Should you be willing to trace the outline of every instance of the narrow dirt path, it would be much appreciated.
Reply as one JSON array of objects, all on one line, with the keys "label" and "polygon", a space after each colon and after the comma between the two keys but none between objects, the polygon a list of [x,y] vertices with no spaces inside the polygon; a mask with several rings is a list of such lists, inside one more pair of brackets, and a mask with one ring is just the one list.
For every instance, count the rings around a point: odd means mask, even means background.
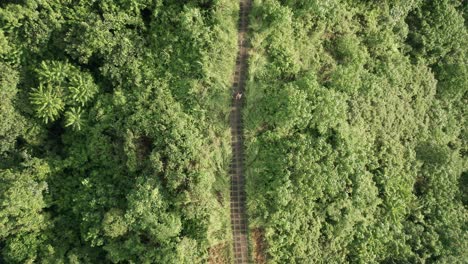
[{"label": "narrow dirt path", "polygon": [[241,99],[239,96],[244,94],[247,70],[248,50],[247,34],[248,30],[248,15],[251,8],[252,0],[240,0],[240,13],[238,39],[238,43],[239,49],[237,57],[233,87],[233,95],[232,108],[230,118],[232,149],[233,153],[231,167],[231,221],[233,233],[234,263],[248,263],[250,259],[249,255],[248,238],[248,230],[246,210],[246,200],[244,172],[243,141],[242,110],[243,103],[245,99],[242,95]]}]

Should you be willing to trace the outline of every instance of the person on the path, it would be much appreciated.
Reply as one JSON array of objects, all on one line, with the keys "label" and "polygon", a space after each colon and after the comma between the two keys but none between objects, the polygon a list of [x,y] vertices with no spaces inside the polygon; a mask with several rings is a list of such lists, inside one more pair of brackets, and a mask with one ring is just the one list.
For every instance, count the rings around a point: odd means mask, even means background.
[{"label": "person on the path", "polygon": [[238,100],[240,100],[242,96],[242,93],[241,92],[237,92],[235,99]]}]

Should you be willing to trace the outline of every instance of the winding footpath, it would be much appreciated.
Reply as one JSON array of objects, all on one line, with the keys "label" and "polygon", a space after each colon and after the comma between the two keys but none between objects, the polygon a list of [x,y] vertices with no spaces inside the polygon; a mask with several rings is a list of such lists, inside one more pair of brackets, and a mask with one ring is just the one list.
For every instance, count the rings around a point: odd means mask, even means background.
[{"label": "winding footpath", "polygon": [[231,199],[230,203],[231,207],[231,220],[233,235],[234,259],[234,263],[249,263],[248,228],[246,210],[246,200],[244,172],[243,142],[242,109],[244,101],[244,97],[239,98],[239,95],[244,95],[246,77],[248,65],[247,66],[248,56],[248,43],[247,39],[248,23],[248,15],[251,8],[252,0],[240,0],[240,13],[238,39],[238,46],[239,46],[233,83],[233,94],[232,109],[230,115],[230,120],[232,147],[232,160],[230,173],[231,177]]}]

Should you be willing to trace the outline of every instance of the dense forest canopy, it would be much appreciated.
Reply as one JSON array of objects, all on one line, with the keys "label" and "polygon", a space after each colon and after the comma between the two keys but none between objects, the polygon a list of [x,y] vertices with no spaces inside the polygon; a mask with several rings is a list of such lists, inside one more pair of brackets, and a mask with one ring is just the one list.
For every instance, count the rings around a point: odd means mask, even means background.
[{"label": "dense forest canopy", "polygon": [[[232,263],[228,168],[231,156],[229,123],[231,85],[237,50],[239,1],[229,0],[1,0],[0,5],[0,263]],[[250,55],[244,121],[248,215],[251,230],[261,230],[265,244],[261,247],[268,263],[464,263],[468,258],[468,124],[468,1],[462,0],[254,0],[249,29]]]},{"label": "dense forest canopy", "polygon": [[227,120],[231,71],[234,65],[236,50],[238,3],[228,0],[141,0],[67,1],[20,0],[0,2],[0,263],[202,263],[208,261],[210,248],[223,244],[225,254],[229,254],[230,236],[228,198],[229,133]]},{"label": "dense forest canopy", "polygon": [[464,263],[468,258],[467,207],[467,115],[468,67],[467,2],[448,0],[378,1],[340,0],[321,1],[307,0],[256,0],[251,16],[252,50],[246,108],[244,112],[246,120],[247,175],[249,212],[252,228],[263,228],[267,246],[267,258],[272,263]]}]

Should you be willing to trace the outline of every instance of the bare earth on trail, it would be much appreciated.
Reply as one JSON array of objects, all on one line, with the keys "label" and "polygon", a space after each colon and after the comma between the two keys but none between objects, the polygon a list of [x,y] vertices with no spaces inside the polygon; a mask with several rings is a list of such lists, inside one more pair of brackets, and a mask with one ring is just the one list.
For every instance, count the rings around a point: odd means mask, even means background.
[{"label": "bare earth on trail", "polygon": [[257,228],[253,230],[252,231],[252,236],[254,244],[253,247],[253,253],[255,261],[255,263],[260,264],[266,264],[265,247],[266,247],[264,234],[264,230]]}]

